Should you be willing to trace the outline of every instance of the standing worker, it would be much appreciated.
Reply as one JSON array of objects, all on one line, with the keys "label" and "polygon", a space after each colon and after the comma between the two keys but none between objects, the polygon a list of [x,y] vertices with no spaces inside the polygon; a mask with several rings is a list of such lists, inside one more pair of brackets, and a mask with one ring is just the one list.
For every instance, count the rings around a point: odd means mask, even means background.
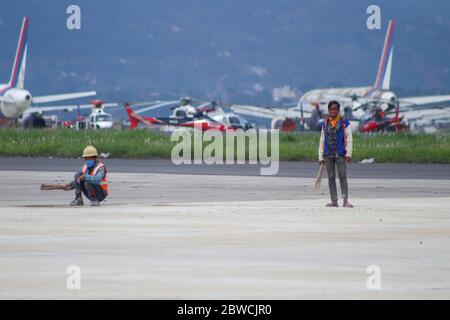
[{"label": "standing worker", "polygon": [[340,104],[334,100],[329,102],[328,107],[328,117],[324,122],[322,128],[319,149],[319,161],[320,165],[325,165],[327,170],[331,198],[331,202],[325,206],[330,207],[338,207],[338,199],[336,181],[336,166],[340,183],[340,187],[343,199],[343,206],[347,208],[354,208],[348,201],[348,186],[346,172],[347,163],[351,162],[353,141],[352,140],[352,133],[349,120],[341,116],[340,111]]},{"label": "standing worker", "polygon": [[67,191],[75,189],[75,199],[69,204],[72,206],[83,206],[84,204],[82,196],[82,192],[91,202],[91,206],[99,206],[101,201],[103,201],[108,195],[107,171],[105,165],[97,160],[98,153],[95,147],[91,146],[87,146],[83,151],[82,157],[85,162],[80,172],[76,174],[73,181],[65,186]]}]

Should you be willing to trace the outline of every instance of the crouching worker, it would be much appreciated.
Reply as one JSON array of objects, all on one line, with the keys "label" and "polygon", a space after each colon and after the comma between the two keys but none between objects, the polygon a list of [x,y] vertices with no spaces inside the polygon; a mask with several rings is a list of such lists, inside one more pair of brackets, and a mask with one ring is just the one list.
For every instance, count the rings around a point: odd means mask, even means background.
[{"label": "crouching worker", "polygon": [[353,141],[352,140],[352,133],[349,120],[344,118],[340,114],[340,104],[336,101],[330,101],[328,105],[328,117],[324,122],[321,135],[318,153],[319,153],[319,163],[326,166],[328,177],[331,202],[326,207],[338,207],[338,198],[336,182],[336,166],[340,183],[340,187],[343,199],[343,206],[349,208],[354,207],[348,201],[348,186],[346,172],[348,162],[351,162]]},{"label": "crouching worker", "polygon": [[65,186],[66,188],[71,190],[75,189],[75,199],[69,204],[72,206],[83,206],[84,204],[82,196],[82,192],[90,201],[92,206],[99,206],[101,201],[102,201],[108,196],[107,171],[105,165],[97,160],[98,154],[97,150],[92,146],[87,146],[83,151],[82,157],[85,162],[80,172],[76,174],[73,181]]}]

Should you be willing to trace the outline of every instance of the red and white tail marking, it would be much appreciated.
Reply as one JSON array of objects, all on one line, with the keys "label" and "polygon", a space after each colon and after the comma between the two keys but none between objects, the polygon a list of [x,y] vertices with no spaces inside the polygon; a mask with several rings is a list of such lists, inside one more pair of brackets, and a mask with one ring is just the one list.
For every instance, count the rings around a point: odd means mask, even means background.
[{"label": "red and white tail marking", "polygon": [[10,87],[15,88],[23,89],[24,87],[25,71],[27,54],[28,40],[28,36],[29,18],[25,17],[23,20],[22,26],[20,34],[14,62],[10,80],[9,85]]},{"label": "red and white tail marking", "polygon": [[387,31],[383,49],[378,69],[376,80],[374,85],[374,89],[381,90],[379,89],[385,90],[390,90],[391,70],[392,68],[393,50],[394,49],[392,40],[395,23],[392,19],[389,23]]}]

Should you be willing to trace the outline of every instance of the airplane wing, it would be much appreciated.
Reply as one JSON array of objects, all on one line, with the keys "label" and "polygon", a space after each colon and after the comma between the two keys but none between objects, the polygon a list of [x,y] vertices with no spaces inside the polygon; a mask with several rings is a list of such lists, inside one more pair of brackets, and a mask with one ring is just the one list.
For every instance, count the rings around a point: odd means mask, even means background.
[{"label": "airplane wing", "polygon": [[37,104],[54,102],[59,101],[74,99],[88,97],[97,95],[96,91],[87,91],[89,92],[70,93],[64,94],[60,94],[43,96],[33,97],[33,103]]},{"label": "airplane wing", "polygon": [[[294,107],[296,108],[291,108],[287,109],[272,107],[262,107],[247,105],[231,105],[231,110],[236,113],[245,115],[258,117],[270,119],[279,118],[301,118],[301,113],[300,108]],[[304,117],[310,114],[310,112],[304,110],[303,115]]]},{"label": "airplane wing", "polygon": [[406,119],[410,121],[423,120],[433,120],[446,119],[450,119],[450,108],[448,108],[443,110],[435,109],[415,110],[405,111],[407,112],[402,112],[402,115],[404,115]]},{"label": "airplane wing", "polygon": [[[52,112],[61,111],[70,112],[74,111],[78,109],[91,109],[95,107],[91,104],[83,104],[81,105],[71,105],[49,106],[35,106],[29,108],[25,111],[26,115],[31,114],[35,112]],[[105,103],[101,106],[105,109],[110,108],[118,108],[123,106],[118,103]],[[156,104],[153,100],[152,102],[143,102],[130,104],[130,106],[135,107],[139,107],[146,106],[149,104]]]},{"label": "airplane wing", "polygon": [[236,113],[245,115],[258,117],[272,119],[280,116],[280,112],[273,109],[275,109],[275,108],[251,106],[252,105],[231,105],[231,110]]},{"label": "airplane wing", "polygon": [[[91,104],[84,104],[82,105],[69,105],[42,107],[30,107],[25,110],[21,117],[22,121],[27,118],[32,114],[34,113],[55,112],[59,111],[72,112],[78,109],[82,110],[87,109],[93,109],[93,105]],[[113,108],[120,107],[122,106],[117,103],[105,103],[107,104],[103,104],[103,108]]]},{"label": "airplane wing", "polygon": [[[61,106],[41,107],[29,107],[24,113],[24,115],[33,113],[38,112],[51,112],[62,111],[71,112],[77,109],[79,107],[76,105],[64,105],[66,106]],[[91,109],[94,107],[91,105],[86,105],[80,105],[79,108],[82,109]]]},{"label": "airplane wing", "polygon": [[[65,105],[59,106],[37,107],[29,107],[26,111],[27,115],[35,112],[49,112],[62,111],[71,112],[78,109],[78,108],[83,109],[92,109],[94,105],[90,104],[85,104],[81,105]],[[105,103],[107,104],[103,104],[103,108],[111,108],[122,107],[117,103]]]},{"label": "airplane wing", "polygon": [[398,98],[400,105],[401,109],[407,108],[414,109],[430,109],[437,106],[439,104],[443,104],[450,101],[450,95],[442,95],[440,96],[428,96],[412,97],[408,97]]}]

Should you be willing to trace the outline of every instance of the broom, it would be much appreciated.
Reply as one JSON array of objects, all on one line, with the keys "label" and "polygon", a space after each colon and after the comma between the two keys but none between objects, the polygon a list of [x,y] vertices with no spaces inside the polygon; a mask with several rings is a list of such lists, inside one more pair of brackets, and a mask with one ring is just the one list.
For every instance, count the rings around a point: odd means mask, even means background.
[{"label": "broom", "polygon": [[316,178],[314,187],[314,191],[318,192],[320,191],[321,183],[322,176],[324,168],[324,164],[321,164],[318,171]]},{"label": "broom", "polygon": [[40,189],[43,190],[66,190],[66,189],[65,185],[55,184],[42,184]]}]

